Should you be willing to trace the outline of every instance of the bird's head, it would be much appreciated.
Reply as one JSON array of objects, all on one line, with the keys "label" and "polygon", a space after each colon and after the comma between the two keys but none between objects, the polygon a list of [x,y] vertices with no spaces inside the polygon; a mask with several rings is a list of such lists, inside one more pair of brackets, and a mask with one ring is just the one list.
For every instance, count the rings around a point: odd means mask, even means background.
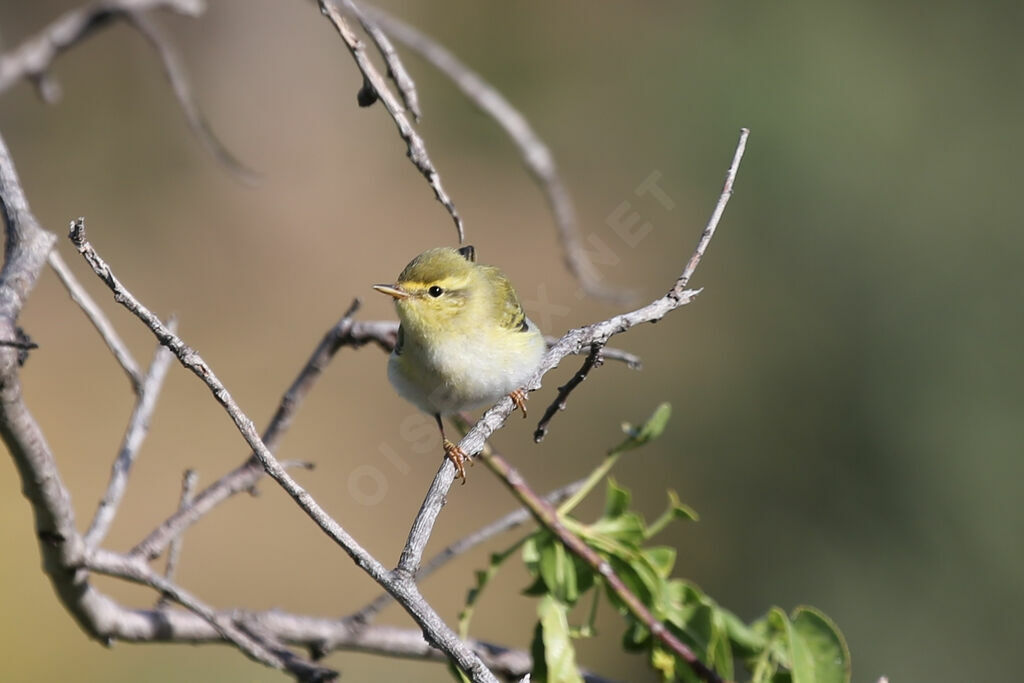
[{"label": "bird's head", "polygon": [[440,333],[455,326],[458,318],[470,310],[470,304],[476,294],[486,287],[480,271],[473,261],[474,252],[472,247],[468,246],[460,249],[444,247],[427,250],[416,257],[405,267],[394,284],[383,284],[373,285],[374,290],[393,297],[400,318],[407,331],[414,334]]}]

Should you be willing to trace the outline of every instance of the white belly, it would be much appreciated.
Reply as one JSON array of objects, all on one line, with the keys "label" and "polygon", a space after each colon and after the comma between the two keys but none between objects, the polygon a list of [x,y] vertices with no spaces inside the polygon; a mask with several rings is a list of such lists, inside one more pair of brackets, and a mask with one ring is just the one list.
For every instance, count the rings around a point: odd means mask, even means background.
[{"label": "white belly", "polygon": [[391,354],[388,365],[388,377],[399,394],[426,412],[444,415],[491,405],[502,397],[523,386],[536,369],[546,349],[546,344],[535,326],[529,321],[529,331],[523,332],[521,338],[512,337],[513,344],[495,344],[485,337],[476,335],[451,338],[427,351],[413,339],[407,339],[401,355]]}]

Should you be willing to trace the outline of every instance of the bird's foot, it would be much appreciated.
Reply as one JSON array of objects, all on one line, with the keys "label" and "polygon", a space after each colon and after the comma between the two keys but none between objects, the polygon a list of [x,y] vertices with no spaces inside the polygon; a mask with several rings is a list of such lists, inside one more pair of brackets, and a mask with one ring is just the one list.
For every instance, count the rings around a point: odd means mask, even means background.
[{"label": "bird's foot", "polygon": [[527,411],[526,407],[527,393],[524,389],[520,388],[515,390],[509,394],[509,396],[513,402],[514,406],[513,410],[517,408],[521,410],[525,420],[527,417]]},{"label": "bird's foot", "polygon": [[474,461],[466,456],[466,455],[458,445],[444,438],[443,445],[446,458],[451,461],[456,470],[456,479],[461,479],[463,486],[466,482],[466,476],[464,464],[467,460],[472,467]]}]

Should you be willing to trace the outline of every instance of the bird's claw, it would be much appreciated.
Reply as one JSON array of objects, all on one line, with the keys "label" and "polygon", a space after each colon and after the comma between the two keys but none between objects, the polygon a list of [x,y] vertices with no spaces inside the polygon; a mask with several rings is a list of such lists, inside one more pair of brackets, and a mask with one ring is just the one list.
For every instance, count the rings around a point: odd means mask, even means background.
[{"label": "bird's claw", "polygon": [[463,486],[466,482],[466,476],[464,463],[468,460],[472,467],[473,460],[468,458],[458,445],[444,438],[443,445],[446,458],[452,463],[456,471],[456,479],[461,479]]},{"label": "bird's claw", "polygon": [[527,418],[527,411],[526,407],[527,393],[524,389],[520,388],[515,390],[509,394],[509,398],[513,401],[514,409],[519,408],[522,412],[524,420]]}]

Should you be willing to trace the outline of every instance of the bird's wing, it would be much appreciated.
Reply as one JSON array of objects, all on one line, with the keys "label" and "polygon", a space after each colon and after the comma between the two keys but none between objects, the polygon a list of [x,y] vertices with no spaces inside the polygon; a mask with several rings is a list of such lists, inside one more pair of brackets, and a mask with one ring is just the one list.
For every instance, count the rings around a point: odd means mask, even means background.
[{"label": "bird's wing", "polygon": [[511,331],[525,331],[529,329],[524,310],[510,281],[498,268],[491,266],[477,266],[490,272],[487,278],[493,285],[492,292],[495,300],[499,323],[503,327]]}]

